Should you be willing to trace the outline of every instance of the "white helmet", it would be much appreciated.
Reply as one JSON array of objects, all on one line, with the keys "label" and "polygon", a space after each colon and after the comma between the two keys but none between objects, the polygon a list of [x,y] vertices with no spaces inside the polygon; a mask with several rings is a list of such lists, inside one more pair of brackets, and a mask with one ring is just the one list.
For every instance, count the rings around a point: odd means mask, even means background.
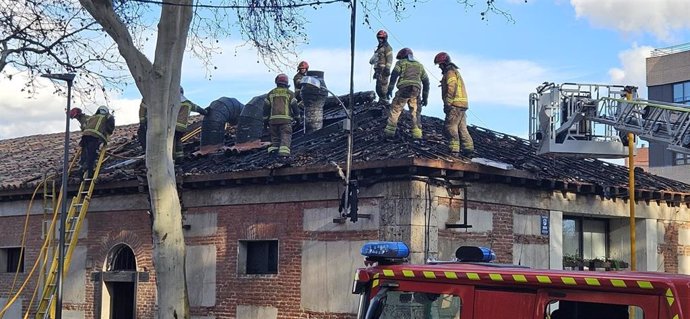
[{"label": "white helmet", "polygon": [[102,106],[99,106],[96,113],[100,114],[104,114],[104,115],[109,113],[109,109],[104,105],[100,105]]}]

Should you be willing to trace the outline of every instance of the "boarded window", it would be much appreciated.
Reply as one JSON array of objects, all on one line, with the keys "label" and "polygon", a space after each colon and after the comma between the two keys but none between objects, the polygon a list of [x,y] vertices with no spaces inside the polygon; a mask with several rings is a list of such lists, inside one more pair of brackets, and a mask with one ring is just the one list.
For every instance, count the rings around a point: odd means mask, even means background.
[{"label": "boarded window", "polygon": [[257,240],[255,241],[240,241],[239,250],[239,273],[244,274],[277,274],[278,266],[278,240]]}]

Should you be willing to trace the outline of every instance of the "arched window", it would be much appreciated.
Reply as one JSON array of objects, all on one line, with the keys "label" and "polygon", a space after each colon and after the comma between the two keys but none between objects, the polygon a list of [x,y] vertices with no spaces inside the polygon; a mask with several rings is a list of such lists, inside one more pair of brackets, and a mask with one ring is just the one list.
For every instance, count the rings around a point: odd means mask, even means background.
[{"label": "arched window", "polygon": [[113,248],[111,252],[110,259],[108,264],[107,271],[136,271],[136,261],[135,256],[131,248],[125,244],[121,244]]}]

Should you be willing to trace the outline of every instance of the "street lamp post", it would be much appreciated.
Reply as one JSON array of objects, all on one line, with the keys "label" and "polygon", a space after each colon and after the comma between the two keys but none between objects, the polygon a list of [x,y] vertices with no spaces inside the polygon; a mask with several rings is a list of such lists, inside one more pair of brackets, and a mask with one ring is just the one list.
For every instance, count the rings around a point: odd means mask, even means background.
[{"label": "street lamp post", "polygon": [[61,201],[60,227],[58,249],[58,265],[56,277],[56,310],[55,319],[62,319],[62,297],[64,262],[65,254],[64,250],[65,242],[65,227],[67,212],[67,185],[69,154],[70,119],[69,115],[71,107],[71,90],[75,74],[71,73],[66,73],[62,74],[44,74],[40,76],[51,79],[65,81],[68,87],[67,96],[67,108],[65,113],[66,117],[65,126],[64,144],[63,163],[61,189],[62,196]]}]

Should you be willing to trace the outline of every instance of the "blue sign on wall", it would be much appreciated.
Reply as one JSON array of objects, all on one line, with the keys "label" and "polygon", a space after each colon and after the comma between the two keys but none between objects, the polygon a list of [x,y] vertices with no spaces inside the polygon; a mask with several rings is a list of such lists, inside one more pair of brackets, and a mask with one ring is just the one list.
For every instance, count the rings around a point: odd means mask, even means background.
[{"label": "blue sign on wall", "polygon": [[541,234],[544,235],[549,235],[549,216],[546,216],[542,215],[541,218]]}]

